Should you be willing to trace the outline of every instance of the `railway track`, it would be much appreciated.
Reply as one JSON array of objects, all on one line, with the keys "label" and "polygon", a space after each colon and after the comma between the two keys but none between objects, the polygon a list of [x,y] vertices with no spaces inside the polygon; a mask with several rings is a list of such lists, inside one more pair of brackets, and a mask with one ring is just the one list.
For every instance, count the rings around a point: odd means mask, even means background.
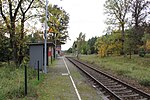
[{"label": "railway track", "polygon": [[100,89],[100,90],[104,92],[104,95],[107,95],[107,98],[111,100],[150,100],[150,94],[144,92],[128,84],[105,73],[82,62],[71,57],[68,57],[66,58],[81,70],[87,75],[89,76],[87,77],[90,77],[95,84],[96,87]]}]

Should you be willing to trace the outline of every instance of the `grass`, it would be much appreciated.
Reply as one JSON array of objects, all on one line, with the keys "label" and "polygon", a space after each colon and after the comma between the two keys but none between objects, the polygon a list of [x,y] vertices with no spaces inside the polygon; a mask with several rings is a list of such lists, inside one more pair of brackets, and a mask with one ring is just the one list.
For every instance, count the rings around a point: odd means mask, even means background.
[{"label": "grass", "polygon": [[88,79],[81,75],[79,71],[75,68],[71,68],[71,70],[70,68],[71,74],[76,85],[82,100],[102,100],[102,97],[97,93],[99,92],[95,90],[91,85],[88,80]]},{"label": "grass", "polygon": [[[17,67],[13,64],[7,65],[9,64],[2,62],[4,63],[0,62],[0,79],[1,77],[0,82],[0,100],[5,100],[9,99],[14,100],[37,100],[39,95],[38,94],[38,90],[41,89],[41,85],[46,78],[45,79],[46,75],[48,78],[47,74],[41,73],[40,74],[40,79],[38,82],[37,77],[37,70],[35,70],[29,67],[27,67],[27,72],[28,78],[27,83],[28,81],[28,92],[27,96],[24,96],[24,66],[18,67]],[[56,60],[53,60],[53,64],[49,63],[50,66],[54,66],[56,64]]]},{"label": "grass", "polygon": [[[63,71],[60,66],[60,69],[55,66],[58,62],[57,60],[53,60],[53,62],[51,65],[49,62],[49,70],[48,74],[42,74],[40,72],[40,79],[38,82],[37,77],[37,71],[33,70],[33,69],[28,67],[27,72],[28,70],[28,95],[26,96],[24,96],[24,66],[17,68],[11,64],[12,65],[5,64],[7,63],[0,64],[0,75],[1,79],[0,84],[0,100],[4,100],[8,99],[15,100],[56,100],[77,100],[77,97],[71,82],[69,77],[67,76],[62,76],[62,73],[59,71]],[[101,99],[100,97],[96,95],[96,91],[87,84],[83,82],[83,78],[77,70],[73,70],[72,73],[72,77],[73,77],[78,89],[79,89],[81,96],[82,98],[83,96],[83,100],[90,100],[94,98],[96,98],[96,100],[100,100]],[[67,71],[65,67],[65,72]]]},{"label": "grass", "polygon": [[56,99],[63,100],[71,100],[69,99],[74,98],[74,95],[70,89],[70,85],[68,79],[69,81],[68,77],[63,76],[65,77],[59,76],[58,75],[54,78],[47,78],[45,82],[43,83],[41,87],[42,87],[39,91],[39,95],[40,95],[38,99],[41,100],[51,100],[49,99],[54,100],[58,100]]},{"label": "grass", "polygon": [[[62,75],[62,73],[67,73],[67,70],[64,65],[62,61],[61,63],[60,60],[55,60],[51,66],[49,68],[49,72],[50,73],[46,74],[45,79],[40,86],[40,88],[38,90],[38,100],[76,100],[78,99],[73,86],[70,79],[68,75]],[[85,83],[85,80],[75,67],[71,68],[73,66],[69,65],[68,66],[71,73],[71,75],[76,85],[80,95],[81,95],[82,100],[101,100],[101,97],[96,94],[96,92],[89,84]],[[67,61],[66,62],[68,65]]]},{"label": "grass", "polygon": [[96,55],[90,55],[86,56],[83,56],[80,58],[91,63],[93,63],[99,65],[100,67],[105,69],[106,70],[110,70],[117,74],[117,75],[121,75],[126,77],[130,77],[129,78],[137,80],[140,84],[146,86],[150,86],[150,55],[148,55],[144,57],[140,57],[137,55],[132,56],[132,59],[130,59],[127,57],[123,58],[125,57],[119,56],[107,57],[101,58]]},{"label": "grass", "polygon": [[[54,65],[50,66],[50,72],[46,75],[45,79],[41,85],[40,87],[42,88],[38,89],[39,100],[73,100],[74,97],[75,99],[75,100],[77,99],[74,94],[74,92],[69,88],[71,87],[70,80],[68,76],[63,76],[62,77],[61,72],[59,72],[57,68]],[[57,61],[53,62],[56,63],[56,62]]]},{"label": "grass", "polygon": [[43,73],[42,75],[41,73],[40,78],[42,80],[38,81],[37,78],[37,72],[31,68],[28,67],[27,70],[28,78],[27,82],[28,80],[28,94],[25,98],[24,93],[24,66],[16,67],[12,64],[9,65],[5,63],[1,63],[0,66],[0,79],[1,77],[0,86],[0,100],[4,100],[8,99],[17,100],[28,99],[30,100],[30,98],[37,98],[37,85],[43,81],[44,77]]}]

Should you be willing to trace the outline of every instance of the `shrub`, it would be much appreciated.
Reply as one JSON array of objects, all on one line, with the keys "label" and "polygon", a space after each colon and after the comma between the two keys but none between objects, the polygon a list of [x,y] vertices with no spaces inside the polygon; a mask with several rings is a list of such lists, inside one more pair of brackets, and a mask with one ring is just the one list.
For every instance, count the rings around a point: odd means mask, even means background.
[{"label": "shrub", "polygon": [[145,48],[141,48],[139,51],[139,55],[140,57],[144,57],[146,53],[144,49]]},{"label": "shrub", "polygon": [[139,83],[142,85],[146,86],[150,86],[150,80],[148,79],[142,79],[142,81],[141,79]]},{"label": "shrub", "polygon": [[[0,67],[0,78],[1,76],[0,85],[0,100],[11,99],[24,98],[24,65],[23,65],[18,68],[10,66],[7,65],[7,68],[5,64],[5,67]],[[29,95],[27,95],[31,97],[35,97],[37,96],[36,91],[36,85],[39,85],[37,84],[33,84],[38,80],[36,79],[37,71],[29,67],[28,67],[27,71],[28,79],[28,89]]]},{"label": "shrub", "polygon": [[119,75],[124,75],[128,73],[130,73],[130,71],[126,70],[125,70],[121,69],[123,70],[118,70],[117,73]]}]

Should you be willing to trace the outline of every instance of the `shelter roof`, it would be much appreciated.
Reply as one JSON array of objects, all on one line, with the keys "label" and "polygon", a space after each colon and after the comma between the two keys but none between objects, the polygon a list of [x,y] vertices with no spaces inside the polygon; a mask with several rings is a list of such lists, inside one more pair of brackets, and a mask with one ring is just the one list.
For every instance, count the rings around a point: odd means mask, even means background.
[{"label": "shelter roof", "polygon": [[[30,46],[43,45],[44,47],[44,42],[38,42],[40,43],[36,42],[38,43],[26,43]],[[56,45],[52,42],[47,42],[47,46],[54,46]]]}]

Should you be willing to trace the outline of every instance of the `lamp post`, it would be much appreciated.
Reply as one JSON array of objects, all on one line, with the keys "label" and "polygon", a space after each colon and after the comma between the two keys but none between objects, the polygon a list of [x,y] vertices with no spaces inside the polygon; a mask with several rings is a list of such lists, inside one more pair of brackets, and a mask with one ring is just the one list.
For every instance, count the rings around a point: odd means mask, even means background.
[{"label": "lamp post", "polygon": [[44,54],[45,52],[44,57],[44,73],[47,73],[47,67],[46,69],[47,65],[47,17],[48,13],[47,15],[48,4],[48,0],[46,0],[46,5],[45,16],[46,14],[45,19],[45,28],[44,39],[45,37],[44,44]]}]

